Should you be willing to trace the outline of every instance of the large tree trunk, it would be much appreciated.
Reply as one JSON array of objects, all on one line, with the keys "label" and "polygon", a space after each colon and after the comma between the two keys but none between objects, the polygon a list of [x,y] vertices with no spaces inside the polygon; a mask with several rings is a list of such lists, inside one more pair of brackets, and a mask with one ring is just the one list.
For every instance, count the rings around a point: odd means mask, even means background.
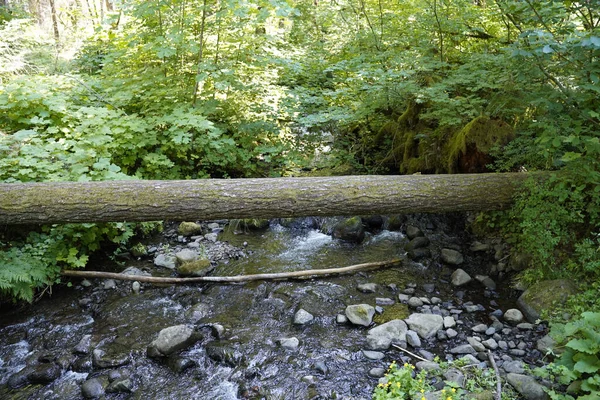
[{"label": "large tree trunk", "polygon": [[498,174],[316,177],[311,178],[223,179],[164,181],[143,181],[137,180],[94,182],[21,183],[0,184],[0,224],[34,224],[123,221],[180,220],[196,220],[248,218],[382,214],[492,210],[505,208],[511,204],[515,189],[530,175],[522,173]]}]

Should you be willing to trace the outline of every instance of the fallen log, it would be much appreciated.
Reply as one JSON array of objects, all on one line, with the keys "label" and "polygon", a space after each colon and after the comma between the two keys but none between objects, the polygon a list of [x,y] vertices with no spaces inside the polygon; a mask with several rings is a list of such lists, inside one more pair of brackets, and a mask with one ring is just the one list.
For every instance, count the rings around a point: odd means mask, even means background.
[{"label": "fallen log", "polygon": [[374,269],[400,264],[403,260],[397,259],[391,260],[359,264],[345,267],[324,269],[316,269],[275,273],[229,276],[210,276],[183,278],[163,277],[156,277],[94,271],[83,271],[65,270],[61,272],[62,276],[68,277],[91,278],[110,279],[132,281],[136,281],[145,283],[166,284],[212,283],[240,283],[252,281],[263,280],[302,279],[345,274]]},{"label": "fallen log", "polygon": [[184,221],[227,219],[382,214],[495,210],[508,207],[517,188],[530,175],[525,173],[502,173],[494,174],[317,177],[309,178],[218,179],[196,180],[154,181],[132,180],[120,181],[85,182],[20,183],[0,184],[0,224],[38,224],[167,220]]}]

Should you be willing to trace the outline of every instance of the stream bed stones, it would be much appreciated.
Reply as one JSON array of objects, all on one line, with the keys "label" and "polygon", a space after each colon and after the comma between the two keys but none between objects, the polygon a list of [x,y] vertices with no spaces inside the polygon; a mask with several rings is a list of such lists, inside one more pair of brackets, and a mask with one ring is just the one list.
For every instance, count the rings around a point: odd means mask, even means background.
[{"label": "stream bed stones", "polygon": [[[191,392],[198,398],[243,399],[276,398],[313,398],[370,399],[372,391],[391,361],[408,362],[429,370],[441,368],[433,359],[454,360],[463,356],[476,368],[489,368],[488,350],[492,353],[503,375],[524,375],[529,366],[538,366],[543,355],[538,342],[548,332],[545,325],[511,320],[516,300],[503,293],[506,283],[490,272],[495,262],[493,242],[474,245],[462,230],[460,217],[408,216],[398,226],[402,231],[367,231],[361,244],[338,240],[322,233],[314,219],[280,224],[272,221],[270,229],[230,232],[224,222],[198,223],[193,231],[179,232],[176,226],[168,227],[159,241],[148,245],[149,253],[114,269],[133,275],[173,276],[178,263],[176,254],[184,250],[194,258],[202,256],[215,268],[214,274],[225,275],[272,272],[284,269],[329,268],[398,257],[406,259],[401,266],[318,280],[254,282],[243,285],[154,286],[141,282],[135,291],[131,283],[116,280],[109,285],[95,278],[42,301],[26,313],[6,312],[0,326],[0,399],[16,390],[24,398],[95,398],[118,399],[141,395],[150,399],[189,398]],[[445,262],[441,257],[442,249],[453,249],[464,257],[460,267],[471,276],[487,276],[497,287],[477,279],[456,287],[450,279],[458,265]],[[420,258],[412,258],[405,249],[406,244],[417,237],[421,246],[410,251],[425,250]],[[423,363],[401,348],[430,361]]]}]

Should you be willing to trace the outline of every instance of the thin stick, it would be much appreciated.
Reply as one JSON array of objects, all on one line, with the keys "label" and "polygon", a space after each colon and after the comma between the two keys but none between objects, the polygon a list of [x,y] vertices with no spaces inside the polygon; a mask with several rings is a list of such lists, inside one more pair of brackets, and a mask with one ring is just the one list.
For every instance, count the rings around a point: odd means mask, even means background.
[{"label": "thin stick", "polygon": [[392,345],[392,346],[408,354],[413,357],[418,359],[422,361],[428,362],[430,361],[417,355],[397,345],[393,344]]},{"label": "thin stick", "polygon": [[119,280],[135,281],[147,283],[170,284],[180,284],[205,282],[222,283],[235,283],[262,280],[292,279],[344,274],[353,272],[379,268],[400,264],[403,260],[397,259],[360,264],[345,267],[337,268],[296,271],[278,273],[228,276],[209,276],[185,278],[159,277],[155,277],[135,275],[126,275],[118,273],[91,271],[83,271],[65,270],[60,273],[63,276],[86,278],[114,279]]},{"label": "thin stick", "polygon": [[500,376],[499,371],[494,358],[493,355],[489,349],[488,352],[488,356],[491,364],[495,372],[496,378],[496,392],[494,398],[496,400],[501,400],[501,380]]}]

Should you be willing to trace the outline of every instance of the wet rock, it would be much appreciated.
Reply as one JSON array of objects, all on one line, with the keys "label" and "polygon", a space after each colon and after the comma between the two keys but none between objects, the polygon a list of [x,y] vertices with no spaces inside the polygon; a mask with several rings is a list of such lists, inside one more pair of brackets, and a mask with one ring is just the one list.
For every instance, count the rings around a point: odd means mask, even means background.
[{"label": "wet rock", "polygon": [[571,280],[553,280],[537,282],[535,286],[525,291],[517,300],[517,304],[525,316],[528,321],[532,323],[539,319],[541,311],[551,309],[554,302],[562,304],[566,301],[568,297],[576,293],[577,289],[577,285]]},{"label": "wet rock", "polygon": [[406,341],[407,324],[401,320],[393,320],[369,330],[366,341],[367,341],[367,348],[374,350],[387,350],[393,342]]},{"label": "wet rock", "polygon": [[153,357],[159,357],[169,355],[177,351],[184,349],[194,343],[199,339],[192,328],[186,325],[178,325],[166,328],[160,331],[157,338],[150,345],[147,350],[148,356]]},{"label": "wet rock", "polygon": [[502,368],[508,373],[523,374],[525,371],[523,362],[519,360],[515,360],[517,361],[513,361],[505,362],[502,366]]},{"label": "wet rock", "polygon": [[422,236],[418,236],[411,240],[405,245],[404,249],[408,252],[412,251],[416,249],[423,248],[429,245],[430,244],[430,240],[426,237]]},{"label": "wet rock", "polygon": [[451,368],[446,371],[443,375],[446,381],[454,383],[460,387],[464,387],[464,383],[465,377],[463,373],[459,370],[454,368]]},{"label": "wet rock", "polygon": [[482,285],[488,289],[492,290],[496,290],[497,285],[496,285],[495,281],[488,276],[482,275],[476,275],[475,279],[481,283]]},{"label": "wet rock", "polygon": [[371,215],[369,216],[362,216],[361,218],[364,225],[366,225],[369,230],[377,230],[381,229],[384,223],[383,217],[380,215]]},{"label": "wet rock", "polygon": [[190,249],[184,249],[175,253],[175,257],[179,265],[195,261],[199,259],[199,253]]},{"label": "wet rock", "polygon": [[426,258],[430,258],[431,256],[431,251],[427,248],[419,248],[408,251],[407,255],[411,260],[416,261]]},{"label": "wet rock", "polygon": [[357,325],[368,326],[372,323],[373,316],[375,315],[375,309],[371,306],[367,304],[359,304],[357,305],[351,305],[346,307],[345,314],[352,323]]},{"label": "wet rock", "polygon": [[424,291],[427,293],[433,293],[435,290],[435,284],[423,284],[422,286]]},{"label": "wet rock", "polygon": [[296,350],[299,346],[299,341],[296,337],[293,337],[289,338],[282,338],[277,341],[280,346],[286,349],[291,350]]},{"label": "wet rock", "polygon": [[136,281],[135,280],[132,284],[132,292],[135,294],[139,294],[141,289],[141,285],[140,282]]},{"label": "wet rock", "polygon": [[477,353],[475,349],[469,344],[463,344],[465,345],[460,345],[453,348],[448,351],[452,354],[475,354]]},{"label": "wet rock", "polygon": [[31,371],[28,378],[30,383],[34,383],[45,384],[52,382],[60,376],[61,372],[61,368],[57,365],[53,363],[37,364]]},{"label": "wet rock", "polygon": [[472,243],[470,247],[470,251],[475,252],[484,252],[489,250],[490,249],[490,245],[485,243],[481,243],[481,242],[476,241]]},{"label": "wet rock", "polygon": [[154,261],[154,265],[170,269],[175,269],[176,265],[176,257],[171,254],[159,254],[155,257]]},{"label": "wet rock", "polygon": [[536,342],[536,346],[537,350],[538,350],[544,354],[545,354],[549,351],[553,350],[556,344],[555,340],[550,337],[549,335],[546,335],[540,339]]},{"label": "wet rock", "polygon": [[376,298],[375,300],[377,305],[385,306],[389,306],[395,304],[395,302],[393,299],[389,298]]},{"label": "wet rock", "polygon": [[83,336],[76,346],[72,349],[74,353],[83,354],[87,354],[90,352],[92,335],[88,334]]},{"label": "wet rock", "polygon": [[179,235],[186,236],[190,236],[201,233],[202,231],[202,227],[201,225],[194,222],[181,222],[179,226],[177,231]]},{"label": "wet rock", "polygon": [[411,240],[417,237],[421,237],[424,236],[423,232],[417,227],[410,225],[409,224],[406,228],[406,234],[409,239],[410,240]]},{"label": "wet rock", "polygon": [[406,218],[406,216],[404,215],[390,215],[386,222],[386,228],[391,231],[399,231]]},{"label": "wet rock", "polygon": [[445,331],[448,338],[452,339],[458,335],[458,332],[455,330],[451,328]]},{"label": "wet rock", "polygon": [[472,347],[476,352],[485,352],[486,349],[484,345],[478,340],[477,341],[478,338],[473,337],[469,337],[468,336],[467,341]]},{"label": "wet rock", "polygon": [[294,316],[293,323],[297,325],[302,325],[306,324],[310,322],[314,319],[314,316],[305,310],[303,309],[299,309],[295,314]]},{"label": "wet rock", "polygon": [[208,241],[213,243],[217,242],[218,238],[218,234],[216,233],[208,233],[204,235],[204,238]]},{"label": "wet rock", "polygon": [[407,303],[409,307],[415,308],[423,306],[423,301],[419,298],[415,297],[411,297],[410,299],[409,297],[408,303]]},{"label": "wet rock", "polygon": [[517,328],[521,330],[533,330],[534,326],[534,325],[530,323],[524,322],[525,323],[521,323],[517,324]]},{"label": "wet rock", "polygon": [[317,361],[314,365],[314,367],[316,370],[326,376],[329,371],[327,366],[324,361]]},{"label": "wet rock", "polygon": [[7,384],[10,389],[16,389],[20,388],[29,384],[29,376],[31,371],[30,367],[26,367],[9,377]]},{"label": "wet rock", "polygon": [[384,358],[385,356],[385,354],[381,352],[378,351],[362,350],[363,354],[367,359],[372,360],[380,360]]},{"label": "wet rock", "polygon": [[103,285],[103,289],[105,290],[109,290],[116,289],[116,284],[115,280],[111,279],[106,279],[108,280],[104,280]]},{"label": "wet rock", "polygon": [[452,328],[456,326],[456,320],[451,316],[445,316],[443,319],[443,324],[444,328]]},{"label": "wet rock", "polygon": [[357,290],[364,293],[372,293],[376,292],[377,288],[377,284],[375,283],[363,283],[357,285]]},{"label": "wet rock", "polygon": [[495,339],[491,338],[481,342],[487,348],[491,350],[495,350],[498,348],[498,344]]},{"label": "wet rock", "polygon": [[464,260],[463,255],[459,252],[455,250],[446,248],[445,248],[441,250],[441,259],[444,263],[452,265],[458,265],[462,264]]},{"label": "wet rock", "polygon": [[336,319],[336,323],[340,324],[344,324],[348,322],[348,318],[343,314],[337,314]]},{"label": "wet rock", "polygon": [[484,333],[488,328],[488,326],[484,324],[479,324],[474,326],[470,329],[474,332],[479,333]]},{"label": "wet rock", "polygon": [[504,320],[510,323],[515,325],[523,321],[523,314],[517,309],[508,309],[504,314]]},{"label": "wet rock", "polygon": [[118,379],[109,384],[105,391],[108,393],[131,393],[133,390],[133,384],[130,378],[123,378],[122,379]]},{"label": "wet rock", "polygon": [[185,315],[187,319],[190,323],[196,323],[209,315],[211,310],[211,305],[204,303],[196,303],[186,311]]},{"label": "wet rock", "polygon": [[105,389],[103,383],[100,379],[96,378],[92,378],[84,382],[81,387],[81,391],[84,398],[89,399],[94,399],[102,397],[105,393]]},{"label": "wet rock", "polygon": [[440,371],[441,369],[438,363],[430,361],[420,361],[416,363],[416,367],[418,370],[433,371]]},{"label": "wet rock", "polygon": [[92,354],[93,365],[99,368],[112,368],[121,366],[129,363],[130,359],[129,352],[110,351],[106,351],[101,348],[95,348]]},{"label": "wet rock", "polygon": [[234,345],[230,342],[226,341],[214,341],[208,343],[205,347],[206,353],[208,357],[217,362],[226,364],[232,367],[237,367],[245,363],[245,358],[243,354],[235,349]]},{"label": "wet rock", "polygon": [[468,273],[467,273],[463,270],[459,268],[452,273],[451,277],[451,281],[452,285],[457,286],[462,286],[467,284],[471,282],[473,280],[472,279]]},{"label": "wet rock", "polygon": [[183,262],[177,267],[177,271],[179,275],[186,276],[204,276],[211,272],[214,269],[211,265],[210,259],[202,258],[195,259],[197,260]]},{"label": "wet rock", "polygon": [[417,348],[422,346],[421,341],[418,335],[415,331],[409,329],[406,333],[406,340],[408,344],[414,348]]},{"label": "wet rock", "polygon": [[548,399],[548,394],[544,391],[543,386],[538,383],[533,377],[521,374],[509,373],[506,378],[510,385],[518,392],[527,400],[544,400]]},{"label": "wet rock", "polygon": [[443,318],[439,315],[431,314],[415,313],[410,315],[406,322],[412,331],[416,331],[418,335],[425,339],[428,339],[436,335],[437,331],[443,328]]},{"label": "wet rock", "polygon": [[360,217],[354,217],[352,218],[346,219],[336,224],[333,229],[332,236],[337,239],[350,242],[356,243],[360,243],[364,240],[365,234],[364,226]]}]

